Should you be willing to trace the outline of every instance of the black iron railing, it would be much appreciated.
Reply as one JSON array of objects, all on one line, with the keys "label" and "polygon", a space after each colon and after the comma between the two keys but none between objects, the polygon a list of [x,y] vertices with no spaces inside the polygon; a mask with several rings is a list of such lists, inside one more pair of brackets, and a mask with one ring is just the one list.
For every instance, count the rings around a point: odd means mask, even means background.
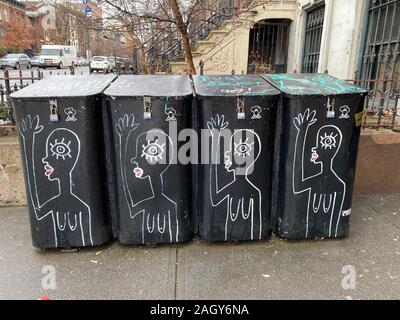
[{"label": "black iron railing", "polygon": [[[374,79],[376,80],[350,80],[350,81],[364,88],[369,92],[365,102],[365,110],[363,122],[363,128],[388,129],[395,131],[400,131],[400,80]],[[382,90],[379,88],[385,88]]]},{"label": "black iron railing", "polygon": [[400,0],[371,0],[368,10],[368,22],[363,60],[362,70],[356,83],[368,90],[369,94],[366,103],[364,122],[364,127],[383,128],[387,128],[398,131],[400,128],[400,105],[399,101],[400,87]]},{"label": "black iron railing", "polygon": [[[32,70],[29,72],[20,70],[18,74],[10,75],[10,71],[6,69],[0,77],[0,135],[8,135],[7,132],[15,132],[15,121],[12,107],[10,99],[10,95],[15,92],[28,86],[42,79],[44,75],[40,69]],[[71,68],[60,71],[55,71],[51,70],[48,75],[60,75],[75,74],[75,68]]]},{"label": "black iron railing", "polygon": [[[180,36],[176,29],[172,24],[165,25],[165,30],[173,30],[155,35],[141,45],[138,49],[143,49],[143,55],[148,62],[147,68],[150,73],[158,71],[165,71],[169,69],[169,64],[174,61],[184,60],[184,51],[180,37]],[[191,48],[194,48],[198,41],[203,40],[213,31],[221,27],[224,22],[231,19],[250,6],[253,0],[248,0],[244,1],[241,7],[230,7],[222,4],[221,0],[216,0],[207,11],[211,12],[208,18],[202,19],[204,12],[200,11],[192,17],[192,20],[197,21],[196,24],[188,29]]]}]

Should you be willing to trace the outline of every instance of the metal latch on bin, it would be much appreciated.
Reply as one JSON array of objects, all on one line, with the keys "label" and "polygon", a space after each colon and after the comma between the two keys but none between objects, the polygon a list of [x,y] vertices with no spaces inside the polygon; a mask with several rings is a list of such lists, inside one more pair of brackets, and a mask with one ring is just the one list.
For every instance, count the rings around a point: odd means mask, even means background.
[{"label": "metal latch on bin", "polygon": [[334,119],[335,117],[335,98],[328,97],[327,108],[327,116],[325,116],[329,119]]},{"label": "metal latch on bin", "polygon": [[148,120],[152,119],[151,101],[151,97],[144,97],[144,119],[146,120]]},{"label": "metal latch on bin", "polygon": [[237,103],[237,118],[238,120],[242,120],[246,119],[245,109],[244,102],[244,98],[238,98]]},{"label": "metal latch on bin", "polygon": [[57,100],[54,99],[49,101],[50,115],[50,122],[58,122],[59,120],[59,112]]}]

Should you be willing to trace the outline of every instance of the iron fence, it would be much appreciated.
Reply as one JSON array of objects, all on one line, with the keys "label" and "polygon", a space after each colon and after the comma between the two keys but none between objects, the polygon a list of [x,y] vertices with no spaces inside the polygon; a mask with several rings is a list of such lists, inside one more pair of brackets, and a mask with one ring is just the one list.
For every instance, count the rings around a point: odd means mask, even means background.
[{"label": "iron fence", "polygon": [[[10,95],[15,92],[28,86],[42,79],[44,76],[43,72],[39,69],[31,70],[28,76],[23,74],[22,69],[18,72],[17,76],[10,76],[9,70],[5,69],[4,72],[3,77],[0,77],[0,135],[9,135],[15,133],[15,120],[13,115],[13,111],[10,99]],[[61,71],[54,71],[52,70],[48,73],[51,75],[71,75],[75,74],[75,70],[72,66],[71,68]]]},{"label": "iron fence", "polygon": [[348,80],[351,82],[362,87],[368,91],[368,95],[365,102],[365,109],[363,121],[363,128],[383,129],[389,129],[395,131],[400,131],[400,80],[374,79],[376,80]]}]

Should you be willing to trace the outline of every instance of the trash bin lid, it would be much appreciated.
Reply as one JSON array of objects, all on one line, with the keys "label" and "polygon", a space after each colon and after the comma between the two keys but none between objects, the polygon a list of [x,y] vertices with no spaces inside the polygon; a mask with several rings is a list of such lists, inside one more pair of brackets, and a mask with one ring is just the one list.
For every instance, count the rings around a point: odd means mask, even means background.
[{"label": "trash bin lid", "polygon": [[49,76],[16,92],[11,95],[12,98],[46,98],[50,97],[54,98],[61,97],[75,97],[90,96],[102,93],[105,89],[116,77],[115,75],[52,75],[54,76]]},{"label": "trash bin lid", "polygon": [[360,87],[335,77],[324,74],[266,74],[261,76],[271,83],[285,94],[295,96],[323,95],[324,96],[338,95],[351,94],[361,94],[363,95],[367,93],[365,90]]},{"label": "trash bin lid", "polygon": [[219,76],[194,76],[193,79],[195,90],[198,97],[214,96],[218,97],[241,96],[275,96],[280,94],[280,92],[258,75],[223,75]]},{"label": "trash bin lid", "polygon": [[193,94],[188,76],[172,75],[121,75],[105,92],[106,96],[119,97],[163,97],[176,97],[174,98],[192,96]]}]

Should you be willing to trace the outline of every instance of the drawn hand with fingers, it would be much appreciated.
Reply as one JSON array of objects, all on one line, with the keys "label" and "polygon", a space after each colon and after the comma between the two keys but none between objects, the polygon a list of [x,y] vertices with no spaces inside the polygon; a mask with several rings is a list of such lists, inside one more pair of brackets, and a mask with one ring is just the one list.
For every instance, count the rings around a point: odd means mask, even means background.
[{"label": "drawn hand with fingers", "polygon": [[226,129],[228,127],[229,123],[227,122],[225,122],[225,118],[224,116],[216,115],[216,117],[215,118],[211,118],[210,122],[207,123],[208,128],[210,131],[212,135],[220,135],[222,130]]},{"label": "drawn hand with fingers", "polygon": [[308,130],[309,127],[313,125],[317,122],[316,116],[316,112],[315,110],[311,112],[309,109],[307,109],[304,114],[300,114],[296,117],[295,118],[293,122],[298,131],[304,131]]},{"label": "drawn hand with fingers", "polygon": [[116,125],[116,131],[118,135],[122,138],[127,139],[132,132],[136,130],[139,126],[139,124],[135,123],[135,118],[133,114],[129,115],[125,114],[122,118],[119,119]]},{"label": "drawn hand with fingers", "polygon": [[20,135],[24,137],[25,139],[27,138],[31,138],[35,135],[40,133],[43,130],[43,126],[39,124],[40,120],[38,116],[35,116],[33,120],[32,119],[30,115],[29,115],[25,118],[27,119],[22,119],[20,123],[18,125]]},{"label": "drawn hand with fingers", "polygon": [[[262,235],[262,212],[261,208],[262,200],[260,189],[255,186],[249,179],[249,175],[261,153],[261,141],[258,135],[254,131],[248,130],[238,130],[229,138],[229,146],[224,154],[223,169],[221,168],[220,153],[221,137],[223,130],[227,129],[229,125],[224,116],[216,115],[216,117],[211,119],[207,125],[212,137],[212,163],[210,167],[210,197],[213,207],[226,206],[225,241],[232,239],[239,229],[240,231],[240,237],[248,240],[261,239]],[[232,174],[232,181],[223,186],[219,186],[218,179],[220,169]]]},{"label": "drawn hand with fingers", "polygon": [[39,115],[33,118],[29,115],[18,124],[20,134],[22,139],[22,145],[25,158],[25,167],[27,179],[28,194],[38,222],[47,218],[51,218],[53,229],[55,247],[63,246],[62,240],[66,238],[75,246],[93,246],[91,219],[91,211],[89,206],[75,194],[72,176],[80,157],[80,150],[81,146],[79,137],[72,131],[68,129],[59,128],[52,131],[47,137],[45,154],[42,159],[44,176],[50,181],[58,183],[58,194],[42,203],[39,199],[39,189],[36,178],[35,155],[37,151],[35,147],[36,136],[42,132],[43,128],[40,124]]},{"label": "drawn hand with fingers", "polygon": [[[294,153],[293,170],[293,192],[295,195],[304,193],[308,193],[307,213],[305,234],[307,238],[314,235],[311,229],[315,228],[319,230],[324,229],[329,237],[337,236],[340,222],[342,215],[346,189],[346,183],[339,177],[334,168],[335,160],[341,148],[343,138],[341,130],[337,127],[333,125],[326,125],[321,127],[318,131],[315,138],[315,146],[307,147],[309,132],[313,126],[317,123],[316,112],[308,109],[302,114],[300,114],[294,118],[293,123],[298,132],[296,137]],[[320,167],[320,173],[313,175],[307,175],[305,163],[308,161]]]}]

